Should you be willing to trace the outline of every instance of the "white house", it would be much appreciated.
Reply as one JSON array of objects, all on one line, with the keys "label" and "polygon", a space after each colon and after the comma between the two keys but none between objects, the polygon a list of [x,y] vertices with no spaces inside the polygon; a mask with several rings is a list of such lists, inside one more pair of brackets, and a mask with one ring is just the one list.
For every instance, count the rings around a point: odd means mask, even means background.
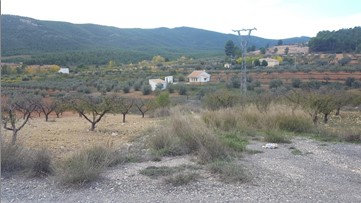
[{"label": "white house", "polygon": [[279,61],[275,59],[267,58],[262,58],[258,60],[262,63],[263,59],[264,60],[268,63],[267,67],[271,67],[278,66],[279,65]]},{"label": "white house", "polygon": [[168,84],[172,84],[173,82],[173,76],[168,76],[166,77],[165,78],[165,82]]},{"label": "white house", "polygon": [[158,88],[157,87],[159,88],[159,86],[161,90],[166,89],[167,84],[164,80],[160,79],[149,79],[149,85],[151,86],[151,90],[154,91]]},{"label": "white house", "polygon": [[165,77],[165,80],[159,79],[149,79],[149,84],[151,87],[152,91],[153,91],[160,87],[161,90],[163,90],[167,88],[167,85],[173,83],[173,76],[169,76]]},{"label": "white house", "polygon": [[207,73],[203,70],[196,70],[198,71],[193,71],[192,73],[187,76],[187,79],[188,77],[190,83],[205,83],[210,81],[210,76],[211,78],[210,74]]},{"label": "white house", "polygon": [[60,71],[59,69],[58,73],[69,74],[69,68],[60,68]]}]

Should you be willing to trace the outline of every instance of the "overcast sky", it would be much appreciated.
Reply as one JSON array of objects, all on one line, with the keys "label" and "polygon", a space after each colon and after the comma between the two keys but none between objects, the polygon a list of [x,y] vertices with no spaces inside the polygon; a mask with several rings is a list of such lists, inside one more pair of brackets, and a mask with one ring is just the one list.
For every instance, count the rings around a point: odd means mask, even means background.
[{"label": "overcast sky", "polygon": [[356,26],[361,26],[361,0],[206,0],[84,0],[1,0],[1,13],[30,17],[35,19],[61,21],[76,23],[89,23],[112,26],[123,28],[149,28],[166,27],[171,28],[183,26],[198,28],[224,33],[234,33],[231,29],[258,28],[251,35],[273,39],[279,39],[302,36],[316,37],[317,32],[324,30],[337,30],[343,28],[352,28]]}]

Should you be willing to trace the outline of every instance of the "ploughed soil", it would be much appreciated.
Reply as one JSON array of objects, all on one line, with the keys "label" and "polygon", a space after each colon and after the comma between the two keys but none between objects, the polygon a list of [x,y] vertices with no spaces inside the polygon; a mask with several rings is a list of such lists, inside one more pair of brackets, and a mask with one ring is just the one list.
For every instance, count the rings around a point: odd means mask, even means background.
[{"label": "ploughed soil", "polygon": [[[286,84],[292,82],[292,79],[299,79],[304,82],[312,80],[316,80],[326,82],[337,82],[344,83],[347,77],[351,77],[357,80],[361,80],[361,71],[347,72],[343,71],[335,72],[326,72],[328,71],[320,72],[316,71],[304,72],[267,72],[264,71],[260,72],[249,72],[248,75],[254,80],[261,81],[261,84],[269,84],[270,81],[274,79],[280,79]],[[234,76],[241,76],[241,72],[239,73],[234,73],[225,71],[217,74],[216,73],[211,75],[211,81],[216,82],[220,81],[222,79],[228,81]]]},{"label": "ploughed soil", "polygon": [[[49,121],[47,123],[44,116],[31,119],[19,132],[17,142],[27,147],[35,149],[40,149],[44,147],[49,150],[54,157],[57,158],[63,157],[76,151],[96,145],[106,145],[115,149],[121,148],[127,143],[131,142],[142,134],[146,129],[156,125],[160,120],[156,118],[151,118],[147,117],[143,118],[139,115],[127,114],[125,123],[122,122],[122,115],[118,115],[106,114],[96,126],[95,131],[90,131],[90,123],[84,118],[79,117],[78,114],[70,112],[65,112],[59,119],[54,115],[50,115]],[[11,132],[3,130],[2,134],[5,139],[11,139]]]}]

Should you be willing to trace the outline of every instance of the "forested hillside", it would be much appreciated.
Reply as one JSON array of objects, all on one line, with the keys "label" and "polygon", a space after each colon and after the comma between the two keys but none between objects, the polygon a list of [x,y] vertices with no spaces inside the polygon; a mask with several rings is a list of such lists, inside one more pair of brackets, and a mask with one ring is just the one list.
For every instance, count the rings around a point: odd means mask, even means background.
[{"label": "forested hillside", "polygon": [[350,52],[359,53],[361,52],[361,27],[357,27],[348,29],[343,29],[336,31],[322,31],[318,33],[316,37],[312,38],[309,42],[310,51],[317,52],[341,53],[343,52],[350,53]]},{"label": "forested hillside", "polygon": [[[113,27],[90,24],[74,24],[65,22],[43,21],[25,17],[8,15],[2,15],[1,23],[2,56],[31,55],[32,57],[27,59],[19,58],[12,58],[13,61],[21,61],[29,64],[56,63],[61,65],[72,64],[88,64],[103,63],[109,61],[109,58],[118,62],[123,63],[135,62],[140,60],[147,59],[159,54],[167,58],[171,58],[178,57],[182,55],[203,57],[204,56],[224,55],[224,49],[225,43],[229,40],[238,41],[238,36],[231,34],[225,34],[188,27],[144,29],[124,29]],[[250,44],[258,48],[277,44],[277,40],[264,39],[252,36]],[[298,38],[283,39],[284,44],[300,43],[308,41],[309,37],[302,37]]]}]

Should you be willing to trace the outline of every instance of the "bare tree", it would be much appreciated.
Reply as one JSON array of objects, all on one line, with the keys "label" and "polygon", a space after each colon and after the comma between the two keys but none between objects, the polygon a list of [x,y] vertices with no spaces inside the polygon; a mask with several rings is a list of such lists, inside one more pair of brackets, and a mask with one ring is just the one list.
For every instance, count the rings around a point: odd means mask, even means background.
[{"label": "bare tree", "polygon": [[57,104],[53,99],[49,98],[42,98],[41,102],[39,103],[39,107],[44,114],[45,116],[45,121],[49,121],[48,120],[50,113],[54,112],[57,107]]},{"label": "bare tree", "polygon": [[135,105],[140,112],[141,112],[142,116],[143,119],[144,117],[146,112],[147,112],[153,108],[155,107],[155,103],[154,100],[149,100],[151,99],[146,100],[142,99],[140,99],[135,102]]},{"label": "bare tree", "polygon": [[[30,95],[16,95],[14,96],[2,97],[1,102],[2,117],[3,127],[7,130],[12,131],[12,140],[11,142],[13,146],[16,142],[18,133],[25,125],[31,117],[31,115],[35,110],[37,106],[38,102],[37,98]],[[18,115],[19,111],[23,115]]]},{"label": "bare tree", "polygon": [[81,96],[76,96],[72,98],[69,102],[72,108],[79,113],[80,116],[84,118],[89,122],[91,123],[91,126],[90,131],[94,131],[97,123],[100,122],[103,117],[106,113],[110,112],[111,108],[111,103],[108,97],[96,97],[87,95],[83,95]]},{"label": "bare tree", "polygon": [[112,98],[113,104],[113,112],[116,113],[121,113],[123,116],[122,122],[125,123],[126,119],[126,116],[130,111],[133,106],[134,102],[134,100],[130,98],[121,97],[117,96],[113,96]]}]

